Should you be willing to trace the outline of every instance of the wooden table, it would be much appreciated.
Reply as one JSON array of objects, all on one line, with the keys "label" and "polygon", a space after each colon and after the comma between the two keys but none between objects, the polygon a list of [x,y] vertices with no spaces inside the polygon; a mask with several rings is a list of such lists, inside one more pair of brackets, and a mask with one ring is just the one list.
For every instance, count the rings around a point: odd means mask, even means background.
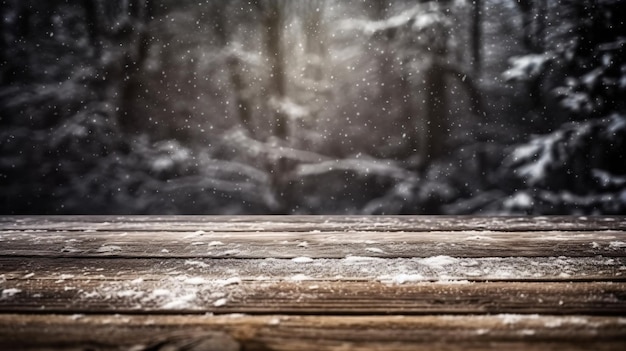
[{"label": "wooden table", "polygon": [[285,217],[205,217],[197,216],[151,217],[0,217],[0,350],[335,350],[545,350],[626,350],[626,217]]}]

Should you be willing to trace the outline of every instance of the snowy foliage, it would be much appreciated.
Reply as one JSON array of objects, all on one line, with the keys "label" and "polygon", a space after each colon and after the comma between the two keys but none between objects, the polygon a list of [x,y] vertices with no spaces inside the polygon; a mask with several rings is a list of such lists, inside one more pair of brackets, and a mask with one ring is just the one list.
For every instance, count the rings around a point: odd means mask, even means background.
[{"label": "snowy foliage", "polygon": [[548,135],[538,136],[532,139],[528,143],[514,147],[500,169],[503,179],[509,178],[513,189],[526,189],[517,191],[502,203],[502,209],[507,212],[522,213],[623,213],[626,209],[626,189],[624,179],[626,172],[626,164],[622,150],[626,149],[626,116],[614,114],[608,118],[569,124]]},{"label": "snowy foliage", "polygon": [[503,73],[503,77],[508,81],[523,81],[536,79],[543,73],[552,58],[548,52],[544,54],[532,54],[521,56],[516,56],[509,59],[509,64],[512,67]]},{"label": "snowy foliage", "polygon": [[[467,213],[503,214],[536,213],[626,213],[626,172],[623,151],[626,146],[626,70],[624,1],[563,0],[551,1],[540,46],[524,48],[517,32],[525,27],[517,1],[482,1],[482,39],[471,35],[473,1],[339,1],[335,0],[189,1],[65,1],[5,0],[0,10],[0,209],[1,213],[41,214],[112,213],[147,214],[364,213],[368,214]],[[468,56],[476,42],[482,55],[483,71],[469,71],[475,67]],[[430,147],[438,142],[441,149],[435,157],[426,157]],[[485,112],[476,108],[478,99],[485,99]],[[542,29],[537,15],[529,27]]]}]

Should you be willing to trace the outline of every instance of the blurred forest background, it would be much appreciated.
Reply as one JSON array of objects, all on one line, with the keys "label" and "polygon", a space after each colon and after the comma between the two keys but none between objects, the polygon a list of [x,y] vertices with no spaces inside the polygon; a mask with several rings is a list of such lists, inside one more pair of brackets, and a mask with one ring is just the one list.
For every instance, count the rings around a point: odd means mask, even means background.
[{"label": "blurred forest background", "polygon": [[266,213],[321,214],[626,214],[626,24],[626,1],[611,0],[147,0],[0,0],[0,214],[249,214]]}]

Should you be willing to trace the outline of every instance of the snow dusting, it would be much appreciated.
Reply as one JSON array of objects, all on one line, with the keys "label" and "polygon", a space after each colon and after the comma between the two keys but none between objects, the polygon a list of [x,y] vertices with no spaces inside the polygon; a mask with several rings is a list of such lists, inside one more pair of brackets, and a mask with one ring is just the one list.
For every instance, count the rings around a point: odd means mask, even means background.
[{"label": "snow dusting", "polygon": [[610,248],[615,249],[626,248],[626,242],[620,241],[611,241],[609,245]]},{"label": "snow dusting", "polygon": [[455,258],[449,256],[445,256],[441,255],[443,256],[438,256],[430,257],[419,260],[420,263],[433,268],[442,268],[445,266],[451,265],[457,263],[459,260]]},{"label": "snow dusting", "polygon": [[22,292],[22,290],[21,289],[13,288],[6,288],[8,289],[3,289],[0,295],[0,298],[9,298],[14,296]]},{"label": "snow dusting", "polygon": [[228,301],[226,298],[222,298],[213,302],[213,306],[217,307],[221,307],[226,305]]},{"label": "snow dusting", "polygon": [[297,258],[293,258],[292,261],[298,263],[309,263],[313,262],[313,259],[309,257],[295,257]]}]

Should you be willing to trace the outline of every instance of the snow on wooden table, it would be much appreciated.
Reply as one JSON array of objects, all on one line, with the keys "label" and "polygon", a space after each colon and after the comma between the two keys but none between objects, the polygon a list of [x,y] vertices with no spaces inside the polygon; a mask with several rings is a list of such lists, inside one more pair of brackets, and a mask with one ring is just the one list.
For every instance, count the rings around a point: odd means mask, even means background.
[{"label": "snow on wooden table", "polygon": [[0,217],[0,350],[89,350],[380,350],[563,349],[626,350],[626,217],[449,217],[401,216],[397,217],[279,216],[211,217],[203,216],[96,216]]}]

